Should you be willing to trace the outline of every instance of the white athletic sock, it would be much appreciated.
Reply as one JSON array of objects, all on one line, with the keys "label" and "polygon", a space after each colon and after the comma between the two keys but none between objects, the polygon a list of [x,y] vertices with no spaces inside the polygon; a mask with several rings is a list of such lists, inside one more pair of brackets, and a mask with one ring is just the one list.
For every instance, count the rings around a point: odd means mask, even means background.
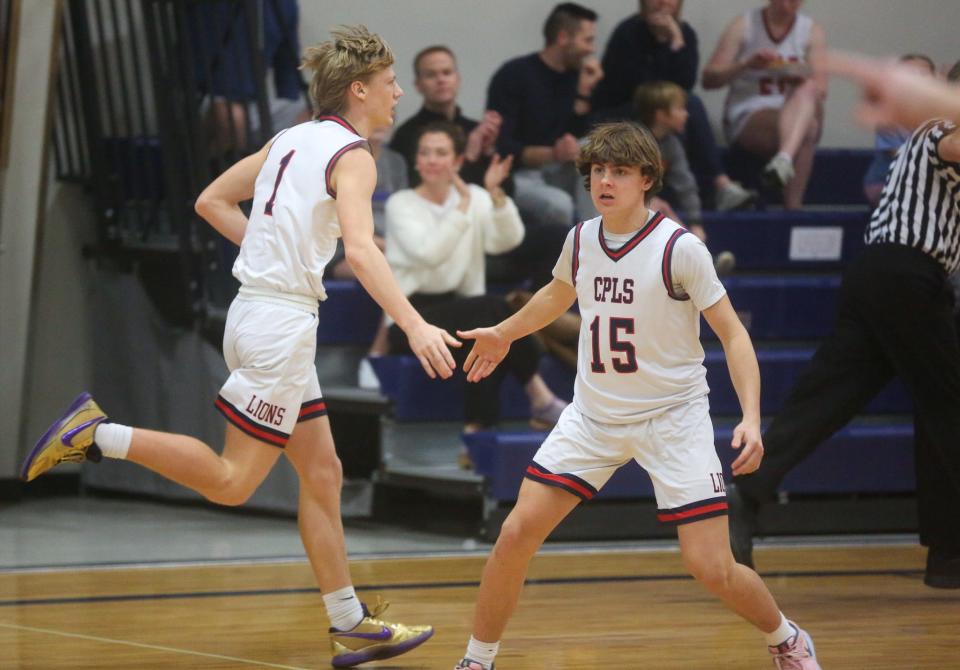
[{"label": "white athletic sock", "polygon": [[492,666],[499,648],[500,642],[484,642],[476,640],[473,636],[470,637],[465,657],[480,663],[487,670]]},{"label": "white athletic sock", "polygon": [[791,165],[793,165],[793,159],[790,154],[783,151],[779,151],[775,158],[782,158]]},{"label": "white athletic sock", "polygon": [[361,604],[355,593],[354,587],[348,586],[333,592],[323,595],[324,604],[332,627],[342,631],[347,631],[356,627],[362,620],[364,616]]},{"label": "white athletic sock", "polygon": [[798,633],[797,628],[790,623],[781,612],[781,621],[779,627],[774,631],[765,634],[767,645],[774,647],[783,643],[793,636]]},{"label": "white athletic sock", "polygon": [[119,459],[126,459],[132,440],[133,427],[115,423],[101,423],[96,426],[94,437],[94,442],[100,449],[104,456]]}]

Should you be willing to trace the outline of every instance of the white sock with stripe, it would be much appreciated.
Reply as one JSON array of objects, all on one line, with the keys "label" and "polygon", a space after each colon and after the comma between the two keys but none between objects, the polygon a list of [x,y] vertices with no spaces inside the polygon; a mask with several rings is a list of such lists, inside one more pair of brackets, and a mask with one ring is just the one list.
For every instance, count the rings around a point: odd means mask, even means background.
[{"label": "white sock with stripe", "polygon": [[133,428],[122,424],[102,422],[96,426],[94,434],[94,442],[105,457],[120,459],[126,459],[132,440]]},{"label": "white sock with stripe", "polygon": [[473,636],[470,637],[465,657],[473,661],[479,662],[487,670],[493,665],[495,658],[500,646],[500,642],[484,642],[476,640]]},{"label": "white sock with stripe", "polygon": [[781,621],[779,627],[774,631],[765,634],[766,641],[768,646],[775,647],[787,641],[789,638],[798,633],[797,628],[790,623],[781,612]]},{"label": "white sock with stripe", "polygon": [[329,619],[332,627],[340,631],[347,631],[356,627],[364,617],[361,603],[357,597],[353,586],[348,586],[322,596]]}]

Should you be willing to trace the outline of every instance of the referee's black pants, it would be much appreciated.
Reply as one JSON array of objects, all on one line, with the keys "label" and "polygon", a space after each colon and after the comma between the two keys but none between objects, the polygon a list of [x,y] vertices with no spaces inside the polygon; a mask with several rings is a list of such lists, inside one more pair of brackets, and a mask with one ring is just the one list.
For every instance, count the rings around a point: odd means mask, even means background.
[{"label": "referee's black pants", "polygon": [[757,472],[734,479],[743,497],[756,502],[770,500],[786,473],[856,415],[895,375],[901,378],[912,395],[914,406],[916,480],[921,544],[960,552],[960,346],[952,310],[953,296],[944,270],[932,257],[910,247],[895,244],[870,245],[847,269],[843,280],[836,329],[822,344],[791,392],[785,404],[763,436],[765,455]]}]

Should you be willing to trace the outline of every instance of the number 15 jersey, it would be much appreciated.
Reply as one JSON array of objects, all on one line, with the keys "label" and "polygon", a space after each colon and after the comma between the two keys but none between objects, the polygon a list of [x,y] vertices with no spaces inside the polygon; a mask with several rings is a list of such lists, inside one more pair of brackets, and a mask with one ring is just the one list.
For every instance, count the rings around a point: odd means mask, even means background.
[{"label": "number 15 jersey", "polygon": [[709,391],[703,364],[704,353],[699,339],[701,311],[717,303],[726,293],[717,277],[709,251],[703,243],[677,223],[653,211],[644,226],[618,246],[612,239],[618,237],[604,232],[601,216],[577,225],[567,237],[560,257],[553,271],[554,277],[575,286],[582,322],[579,339],[574,404],[584,415],[599,422],[620,424],[646,420],[675,405],[706,395]]}]

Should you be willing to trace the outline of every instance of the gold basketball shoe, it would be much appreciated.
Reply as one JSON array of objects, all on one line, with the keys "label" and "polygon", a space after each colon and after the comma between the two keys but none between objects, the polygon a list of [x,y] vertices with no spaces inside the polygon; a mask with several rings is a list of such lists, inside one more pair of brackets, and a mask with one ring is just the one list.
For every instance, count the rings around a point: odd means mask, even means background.
[{"label": "gold basketball shoe", "polygon": [[329,630],[333,655],[331,663],[335,667],[350,667],[370,661],[389,658],[402,654],[415,648],[431,637],[434,631],[432,626],[412,626],[384,621],[378,618],[387,608],[389,603],[378,598],[371,612],[363,605],[364,617],[358,625],[349,631],[343,631],[333,628]]},{"label": "gold basketball shoe", "polygon": [[92,443],[96,426],[107,418],[88,392],[83,392],[73,402],[63,415],[46,431],[27,456],[20,470],[20,478],[29,482],[62,462],[81,462],[85,460],[100,462],[102,455],[98,447]]}]

